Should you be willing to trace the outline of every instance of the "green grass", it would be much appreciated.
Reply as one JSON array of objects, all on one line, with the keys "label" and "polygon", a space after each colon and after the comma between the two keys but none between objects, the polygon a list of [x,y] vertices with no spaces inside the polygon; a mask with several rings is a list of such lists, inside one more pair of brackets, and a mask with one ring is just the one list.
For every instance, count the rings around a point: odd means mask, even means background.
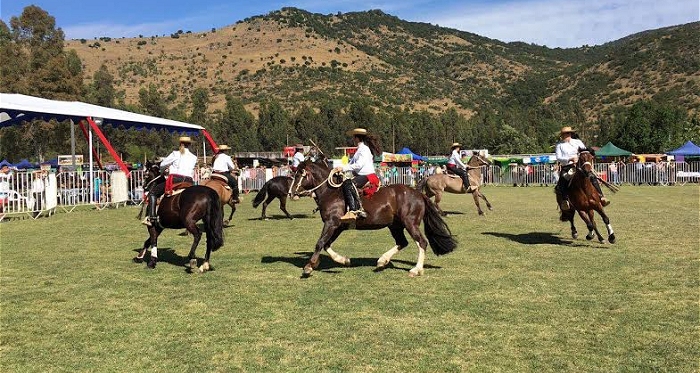
[{"label": "green grass", "polygon": [[[448,195],[442,206],[447,211],[462,212],[445,218],[460,242],[457,251],[441,258],[428,252],[424,277],[409,278],[407,271],[415,264],[417,252],[414,244],[394,257],[394,267],[378,273],[372,271],[378,257],[394,244],[388,231],[342,233],[333,249],[352,258],[353,267],[339,267],[324,254],[319,268],[310,279],[299,279],[302,269],[320,233],[322,224],[309,199],[289,203],[289,212],[304,217],[285,221],[275,203],[267,212],[280,220],[258,221],[248,195],[226,231],[226,245],[211,256],[215,270],[202,275],[186,273],[182,265],[192,239],[169,229],[159,239],[161,261],[154,272],[131,262],[147,233],[135,218],[138,209],[126,208],[65,213],[35,221],[19,220],[0,223],[1,327],[1,372],[57,372],[92,371],[121,372],[284,371],[393,372],[484,371],[583,372],[698,371],[698,306],[699,189],[695,186],[679,187],[626,187],[611,197],[613,204],[607,208],[619,242],[613,245],[570,239],[568,223],[559,223],[552,188],[486,187],[484,191],[496,209],[479,218],[470,196]],[[577,217],[579,232],[585,235],[585,227]],[[203,256],[205,245],[201,241],[198,255]]]}]

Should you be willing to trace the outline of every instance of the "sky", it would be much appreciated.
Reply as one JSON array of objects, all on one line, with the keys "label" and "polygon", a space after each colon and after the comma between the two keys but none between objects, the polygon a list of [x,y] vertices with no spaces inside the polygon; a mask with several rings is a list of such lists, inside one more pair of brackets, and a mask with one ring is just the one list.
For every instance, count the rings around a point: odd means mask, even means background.
[{"label": "sky", "polygon": [[122,37],[169,35],[179,30],[197,32],[228,26],[248,17],[265,14],[286,7],[295,7],[315,13],[330,14],[378,9],[407,21],[423,22],[456,29],[507,42],[516,41],[563,48],[603,44],[638,32],[692,22],[700,20],[700,0],[387,0],[302,0],[290,1],[276,0],[238,1],[216,0],[120,0],[116,1],[40,0],[0,0],[0,18],[8,24],[10,17],[20,15],[24,7],[31,4],[37,5],[56,18],[57,27],[63,28],[67,39],[92,39],[103,36]]}]

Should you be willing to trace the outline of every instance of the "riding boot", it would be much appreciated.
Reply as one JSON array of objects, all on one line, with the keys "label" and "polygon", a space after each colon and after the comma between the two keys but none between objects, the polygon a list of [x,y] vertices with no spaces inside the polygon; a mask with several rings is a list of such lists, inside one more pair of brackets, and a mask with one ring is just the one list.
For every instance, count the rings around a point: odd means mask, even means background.
[{"label": "riding boot", "polygon": [[470,185],[468,177],[468,175],[462,175],[461,177],[463,184],[464,189],[468,192],[469,190]]},{"label": "riding boot", "polygon": [[602,190],[597,177],[593,172],[590,172],[588,176],[591,182],[592,183],[599,194],[601,199],[601,203],[604,207],[609,205],[610,201],[605,198],[603,194]]},{"label": "riding boot", "polygon": [[341,222],[350,222],[356,220],[357,216],[357,211],[359,208],[355,198],[355,189],[354,185],[351,180],[345,180],[342,185],[342,189],[346,205],[346,213],[340,218]]},{"label": "riding boot", "polygon": [[562,181],[565,178],[561,178],[555,186],[555,191],[557,203],[562,211],[568,211],[571,207],[564,189],[564,186]]},{"label": "riding boot", "polygon": [[355,206],[357,207],[356,212],[358,217],[362,218],[366,218],[367,214],[363,208],[357,187],[353,184],[352,185],[352,189],[353,197],[355,200]]}]

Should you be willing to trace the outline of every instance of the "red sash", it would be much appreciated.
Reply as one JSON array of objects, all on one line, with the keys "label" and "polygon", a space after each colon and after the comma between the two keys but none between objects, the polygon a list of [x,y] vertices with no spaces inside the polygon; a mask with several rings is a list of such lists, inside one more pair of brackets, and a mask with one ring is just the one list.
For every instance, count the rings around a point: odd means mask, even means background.
[{"label": "red sash", "polygon": [[368,198],[369,198],[379,189],[380,183],[379,179],[375,173],[367,175],[368,181],[367,185],[362,189],[362,194]]}]

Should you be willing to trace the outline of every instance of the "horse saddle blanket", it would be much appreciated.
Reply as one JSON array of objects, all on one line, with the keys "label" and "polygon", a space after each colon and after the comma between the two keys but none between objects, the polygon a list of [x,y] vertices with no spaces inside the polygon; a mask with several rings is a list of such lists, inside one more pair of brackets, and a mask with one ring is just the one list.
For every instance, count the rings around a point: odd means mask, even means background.
[{"label": "horse saddle blanket", "polygon": [[188,181],[178,182],[172,182],[172,175],[166,179],[165,188],[165,196],[172,196],[176,194],[175,191],[179,190],[178,194],[179,193],[186,188],[191,186],[194,184]]}]

